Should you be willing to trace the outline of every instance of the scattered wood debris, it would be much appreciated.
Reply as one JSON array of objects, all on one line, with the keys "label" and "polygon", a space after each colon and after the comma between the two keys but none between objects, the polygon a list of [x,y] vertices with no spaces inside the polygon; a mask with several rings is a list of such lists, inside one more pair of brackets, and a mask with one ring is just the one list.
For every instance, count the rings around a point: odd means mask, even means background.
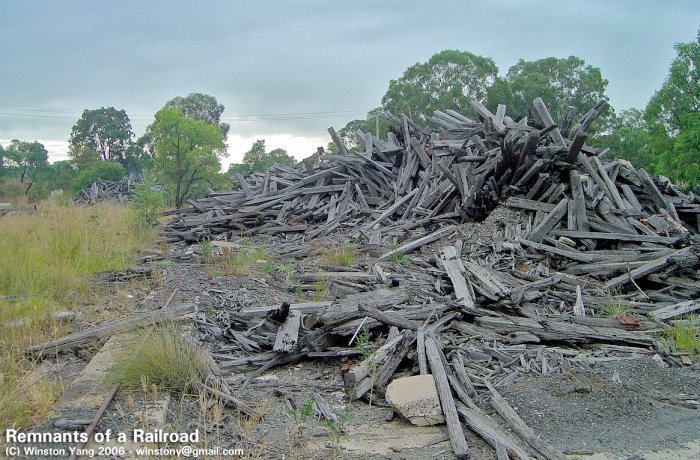
[{"label": "scattered wood debris", "polygon": [[76,199],[79,202],[83,204],[93,204],[99,201],[112,200],[123,204],[129,201],[136,185],[143,183],[143,176],[133,174],[116,181],[111,181],[98,179],[94,182],[88,188],[81,191]]},{"label": "scattered wood debris", "polygon": [[[479,103],[472,104],[482,118],[476,121],[454,111],[437,111],[431,120],[440,130],[420,126],[408,117],[386,116],[394,126],[386,141],[359,131],[360,151],[348,148],[332,128],[328,130],[340,153],[321,155],[315,164],[307,160],[293,167],[276,164],[265,172],[237,177],[239,191],[210,193],[207,198],[189,201],[190,207],[168,213],[174,218],[162,229],[167,241],[192,243],[212,238],[222,250],[238,250],[241,235],[267,235],[270,251],[293,259],[309,256],[314,240],[326,238],[360,247],[373,258],[364,270],[333,266],[295,275],[295,283],[326,282],[333,285],[335,300],[250,308],[217,292],[228,313],[210,317],[201,312],[196,321],[203,336],[221,339],[211,347],[219,369],[251,370],[242,386],[274,367],[305,360],[353,357],[359,364],[345,367],[344,380],[349,399],[365,399],[380,405],[392,377],[432,373],[454,452],[459,458],[468,454],[463,425],[483,436],[504,458],[563,458],[561,453],[539,439],[499,394],[497,389],[528,373],[551,375],[600,362],[654,355],[674,367],[684,363],[660,342],[670,321],[700,309],[700,199],[621,160],[606,161],[604,153],[586,144],[588,127],[608,104],[603,100],[576,122],[571,110],[562,124],[556,125],[541,98],[533,101],[539,120],[512,120],[501,105],[495,115]],[[517,436],[500,427],[495,415],[480,408],[487,400]],[[500,213],[511,213],[485,233],[476,228]],[[318,410],[331,421],[334,413],[317,399]],[[365,348],[370,337],[376,348]]]},{"label": "scattered wood debris", "polygon": [[[437,132],[418,125],[408,117],[387,116],[395,126],[386,142],[366,133],[356,133],[364,144],[359,152],[349,149],[331,127],[329,131],[339,154],[322,154],[316,164],[304,162],[294,167],[274,165],[267,172],[237,177],[241,190],[215,193],[178,212],[163,230],[169,241],[195,242],[205,236],[236,244],[237,233],[271,235],[270,250],[292,257],[307,257],[311,240],[329,236],[362,247],[376,257],[366,271],[344,270],[297,274],[297,280],[338,282],[345,289],[336,301],[289,305],[280,321],[264,316],[278,307],[239,310],[223,336],[230,340],[216,356],[222,368],[252,366],[258,368],[247,381],[271,367],[301,360],[357,355],[357,345],[350,347],[363,327],[379,340],[378,347],[343,374],[350,399],[364,398],[379,404],[393,375],[404,368],[403,375],[433,373],[454,452],[459,458],[468,454],[462,423],[514,458],[563,458],[561,453],[539,439],[496,390],[526,372],[547,375],[602,361],[659,354],[671,365],[682,365],[659,341],[668,321],[697,310],[700,291],[700,199],[621,160],[606,161],[602,152],[586,144],[586,129],[607,104],[603,100],[580,119],[556,125],[539,97],[534,104],[541,120],[511,120],[500,106],[496,116],[480,104],[474,104],[482,119],[476,122],[454,111],[436,112],[431,121],[443,128]],[[501,221],[501,229],[490,228],[491,239],[473,238],[476,223],[506,207],[519,218]],[[500,428],[495,419],[478,407],[487,399],[519,438]],[[408,264],[396,260],[411,253]],[[386,287],[390,276],[398,287]]]}]

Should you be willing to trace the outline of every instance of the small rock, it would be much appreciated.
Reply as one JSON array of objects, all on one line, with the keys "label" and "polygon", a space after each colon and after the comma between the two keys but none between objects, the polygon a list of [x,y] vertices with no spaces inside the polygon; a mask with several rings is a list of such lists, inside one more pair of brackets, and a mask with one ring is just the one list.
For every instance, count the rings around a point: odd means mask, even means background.
[{"label": "small rock", "polygon": [[693,363],[692,359],[689,356],[685,355],[681,355],[681,360],[682,364],[689,366],[691,366]]},{"label": "small rock", "polygon": [[55,311],[57,312],[52,312],[51,317],[55,320],[61,322],[69,322],[73,321],[76,315],[74,312],[68,311]]},{"label": "small rock", "polygon": [[386,394],[386,400],[395,411],[407,419],[413,424],[419,426],[427,426],[445,423],[441,408],[434,379],[431,374],[426,374],[396,379],[387,387]]},{"label": "small rock", "polygon": [[652,359],[655,363],[661,367],[665,368],[669,366],[668,365],[659,354],[654,354],[652,357]]},{"label": "small rock", "polygon": [[617,370],[615,370],[612,376],[612,381],[617,384],[623,383],[622,382],[621,378]]}]

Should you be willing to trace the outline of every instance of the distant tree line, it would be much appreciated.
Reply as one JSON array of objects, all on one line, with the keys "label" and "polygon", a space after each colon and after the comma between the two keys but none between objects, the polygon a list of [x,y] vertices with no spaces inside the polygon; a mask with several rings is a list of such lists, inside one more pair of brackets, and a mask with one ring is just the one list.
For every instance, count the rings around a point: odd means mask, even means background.
[{"label": "distant tree line", "polygon": [[[365,118],[351,121],[339,131],[345,142],[353,147],[360,141],[355,132],[360,131],[385,136],[390,127],[384,113],[409,115],[418,123],[427,124],[435,110],[452,109],[472,118],[478,117],[468,102],[473,99],[481,102],[494,112],[499,103],[507,105],[507,115],[516,120],[522,117],[536,118],[531,102],[537,97],[542,97],[557,122],[571,109],[581,116],[599,100],[608,98],[605,92],[608,84],[600,69],[575,56],[564,58],[550,57],[533,61],[518,60],[502,78],[493,59],[458,50],[445,50],[432,56],[428,61],[411,66],[397,80],[391,80],[379,107],[370,110]],[[652,97],[644,109],[630,109],[616,113],[612,107],[591,127],[594,135],[589,142],[596,146],[610,149],[608,155],[625,159],[656,174],[664,175],[683,186],[691,189],[700,183],[700,31],[694,41],[674,45],[677,55],[671,64],[667,78],[662,86]]]},{"label": "distant tree line", "polygon": [[[227,175],[221,174],[221,158],[228,156],[225,142],[230,128],[229,124],[221,122],[221,116],[225,108],[213,96],[193,92],[187,96],[170,99],[154,116],[155,120],[147,127],[142,137],[136,139],[127,112],[111,107],[85,110],[72,128],[69,143],[69,160],[48,164],[48,152],[41,143],[13,140],[6,148],[0,147],[0,180],[11,178],[0,190],[0,194],[23,194],[40,199],[55,189],[62,189],[74,194],[87,187],[98,178],[105,180],[118,180],[130,173],[145,173],[154,181],[166,185],[166,200],[180,209],[188,199],[205,195],[208,188],[231,188],[231,182]],[[276,162],[293,166],[295,160],[282,149],[265,152],[265,140],[258,140],[244,156],[242,165],[233,165],[232,169],[246,174],[255,171],[263,171]]]},{"label": "distant tree line", "polygon": [[[55,188],[77,193],[98,178],[116,180],[131,172],[145,172],[153,180],[165,185],[168,201],[179,208],[189,199],[205,195],[208,188],[230,188],[235,175],[263,172],[275,163],[290,166],[296,162],[283,148],[267,151],[264,139],[258,139],[244,155],[241,163],[231,164],[225,175],[221,173],[221,159],[227,156],[226,140],[231,126],[221,121],[224,108],[212,95],[193,93],[166,101],[142,136],[136,139],[127,112],[111,107],[85,110],[71,130],[69,160],[48,164],[48,152],[41,143],[14,140],[0,150],[0,180],[7,179],[17,193],[40,199]],[[434,110],[452,109],[474,118],[478,117],[468,102],[474,98],[494,111],[498,103],[507,105],[507,113],[512,119],[534,118],[532,100],[541,96],[557,121],[570,111],[582,115],[600,99],[609,99],[605,92],[608,84],[600,69],[575,56],[564,58],[550,57],[533,61],[519,60],[502,78],[493,59],[458,50],[446,50],[435,54],[426,62],[412,65],[397,80],[391,80],[379,107],[369,111],[366,118],[350,121],[339,131],[350,148],[359,145],[358,130],[385,136],[390,128],[385,113],[410,115],[417,123],[428,124]],[[688,188],[700,185],[700,31],[694,41],[675,44],[676,55],[664,84],[652,97],[644,109],[610,110],[594,124],[591,145],[610,149],[608,155],[625,159],[656,174],[662,174]],[[0,185],[0,195],[9,193],[7,182]],[[327,153],[335,154],[335,145],[330,143]]]}]

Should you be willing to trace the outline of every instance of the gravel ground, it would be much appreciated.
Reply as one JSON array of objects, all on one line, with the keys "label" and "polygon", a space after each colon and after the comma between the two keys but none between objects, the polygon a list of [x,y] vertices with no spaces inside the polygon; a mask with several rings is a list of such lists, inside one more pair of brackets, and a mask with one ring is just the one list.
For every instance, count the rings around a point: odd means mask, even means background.
[{"label": "gravel ground", "polygon": [[[700,434],[700,411],[661,400],[658,395],[676,396],[682,394],[700,394],[700,373],[688,370],[663,368],[649,358],[631,361],[609,362],[595,366],[591,372],[576,370],[565,374],[546,376],[527,376],[502,389],[501,393],[528,424],[547,441],[563,450],[576,451],[602,451],[618,453],[632,453],[644,449],[677,447],[681,444],[698,438]],[[615,383],[612,376],[619,376],[619,383]]]}]

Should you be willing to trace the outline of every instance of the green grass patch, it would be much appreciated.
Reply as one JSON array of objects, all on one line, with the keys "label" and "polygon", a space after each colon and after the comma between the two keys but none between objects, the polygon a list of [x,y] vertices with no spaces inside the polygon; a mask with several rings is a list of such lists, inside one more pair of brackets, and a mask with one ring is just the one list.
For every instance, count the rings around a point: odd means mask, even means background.
[{"label": "green grass patch", "polygon": [[263,272],[269,275],[282,274],[288,279],[292,278],[296,272],[292,266],[283,264],[279,264],[273,261],[268,261],[263,264],[261,268]]},{"label": "green grass patch", "polygon": [[602,316],[612,318],[622,315],[626,314],[630,314],[633,310],[631,308],[623,307],[619,304],[612,303],[605,306],[601,312]]},{"label": "green grass patch", "polygon": [[146,329],[137,332],[134,338],[116,357],[115,363],[108,372],[107,382],[128,390],[136,390],[144,387],[144,381],[149,385],[156,385],[162,389],[180,394],[185,393],[197,382],[202,382],[199,366],[201,358],[194,345],[185,339],[179,329],[173,325],[167,325],[156,328]]},{"label": "green grass patch", "polygon": [[323,278],[317,280],[313,283],[314,285],[314,289],[312,295],[312,301],[319,302],[328,300],[330,297],[330,287],[327,279]]},{"label": "green grass patch", "polygon": [[410,262],[411,258],[407,255],[403,253],[399,252],[392,255],[389,260],[391,263],[398,264],[406,264]]},{"label": "green grass patch", "polygon": [[221,275],[240,276],[248,274],[257,269],[263,269],[260,265],[264,266],[267,262],[269,257],[267,252],[264,248],[257,246],[247,246],[237,250],[231,250],[225,249],[221,255],[215,257],[211,257],[211,270],[216,272]]},{"label": "green grass patch", "polygon": [[676,350],[680,351],[696,353],[700,353],[700,326],[695,326],[689,321],[678,321],[670,331],[670,338],[673,340]]},{"label": "green grass patch", "polygon": [[0,303],[0,429],[13,426],[29,427],[44,419],[62,389],[62,385],[36,376],[33,362],[27,358],[24,352],[27,346],[60,337],[70,332],[70,326],[56,322],[51,317],[51,312],[61,309],[74,310],[86,301],[94,301],[101,292],[91,281],[91,276],[101,271],[122,270],[133,263],[133,257],[153,242],[156,232],[134,222],[130,217],[128,208],[109,203],[88,207],[69,206],[62,196],[55,196],[40,204],[31,213],[17,212],[0,218]]},{"label": "green grass patch", "polygon": [[112,270],[122,270],[133,263],[134,255],[151,243],[155,237],[155,231],[136,224],[130,218],[128,209],[122,206],[107,203],[89,207],[62,206],[47,202],[39,205],[35,213],[17,213],[0,219],[0,255],[0,296],[27,294],[52,298],[60,298],[70,291],[84,293],[91,290],[89,277],[98,272]]},{"label": "green grass patch", "polygon": [[358,254],[356,249],[349,245],[343,244],[336,247],[327,249],[322,251],[321,255],[329,264],[348,267],[357,265],[357,260]]}]

